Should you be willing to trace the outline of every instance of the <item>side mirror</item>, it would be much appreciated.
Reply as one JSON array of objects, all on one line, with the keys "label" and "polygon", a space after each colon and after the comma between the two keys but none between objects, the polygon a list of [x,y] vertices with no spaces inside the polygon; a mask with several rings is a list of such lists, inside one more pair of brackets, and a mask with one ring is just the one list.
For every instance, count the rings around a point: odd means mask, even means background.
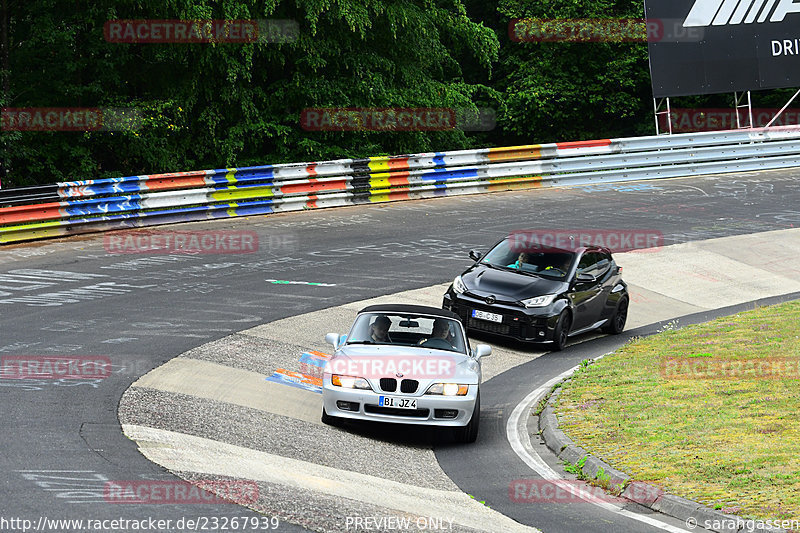
[{"label": "side mirror", "polygon": [[337,350],[340,344],[340,335],[337,333],[328,333],[325,337],[325,341],[333,346],[334,350]]},{"label": "side mirror", "polygon": [[473,350],[474,358],[477,360],[481,359],[481,358],[490,356],[492,352],[491,346],[484,344],[480,344]]},{"label": "side mirror", "polygon": [[469,253],[469,257],[475,261],[477,261],[481,259],[483,255],[482,253],[475,250],[470,250]]},{"label": "side mirror", "polygon": [[596,281],[597,279],[596,277],[590,274],[582,273],[578,274],[577,274],[576,278],[575,278],[577,282],[582,283],[592,283]]}]

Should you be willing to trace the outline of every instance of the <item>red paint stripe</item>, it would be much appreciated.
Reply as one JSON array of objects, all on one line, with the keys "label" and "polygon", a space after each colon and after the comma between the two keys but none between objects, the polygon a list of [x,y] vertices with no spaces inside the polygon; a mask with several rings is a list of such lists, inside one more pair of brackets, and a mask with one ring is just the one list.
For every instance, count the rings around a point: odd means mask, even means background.
[{"label": "red paint stripe", "polygon": [[206,177],[206,171],[192,171],[190,172],[164,173],[160,174],[149,175],[143,176],[142,180],[157,180],[165,178],[173,178],[196,177]]},{"label": "red paint stripe", "polygon": [[32,205],[7,207],[0,209],[0,224],[10,224],[33,221],[57,219],[61,217],[60,204],[59,202]]},{"label": "red paint stripe", "polygon": [[605,139],[601,140],[585,141],[568,142],[564,142],[556,143],[556,146],[560,149],[588,148],[593,147],[609,146],[612,142],[611,139]]},{"label": "red paint stripe", "polygon": [[388,192],[388,198],[391,200],[396,200],[409,199],[409,194],[408,192],[398,191]]},{"label": "red paint stripe", "polygon": [[304,193],[311,193],[321,191],[333,191],[338,190],[345,191],[347,182],[346,180],[337,180],[335,181],[318,182],[314,181],[308,183],[292,184],[288,184],[281,187],[279,189],[283,194]]},{"label": "red paint stripe", "polygon": [[401,157],[397,158],[391,158],[387,161],[387,165],[390,170],[407,169],[409,168],[409,157]]},{"label": "red paint stripe", "polygon": [[409,185],[408,177],[410,172],[401,172],[399,173],[394,173],[389,177],[388,181],[392,186],[401,185]]},{"label": "red paint stripe", "polygon": [[317,164],[318,163],[312,163],[306,167],[306,170],[310,177],[311,176],[316,176],[318,175],[316,170]]},{"label": "red paint stripe", "polygon": [[205,186],[205,181],[204,177],[190,177],[170,178],[148,179],[147,181],[141,182],[140,186],[142,190],[149,190],[153,191],[174,189],[195,188]]}]

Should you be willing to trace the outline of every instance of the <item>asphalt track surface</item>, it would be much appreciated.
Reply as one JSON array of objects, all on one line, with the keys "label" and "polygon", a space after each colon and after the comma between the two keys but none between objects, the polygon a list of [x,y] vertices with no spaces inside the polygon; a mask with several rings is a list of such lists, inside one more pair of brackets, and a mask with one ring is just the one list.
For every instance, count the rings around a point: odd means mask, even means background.
[{"label": "asphalt track surface", "polygon": [[[113,372],[107,379],[65,381],[0,379],[0,519],[116,519],[170,519],[256,515],[235,505],[164,505],[108,504],[103,495],[106,480],[173,479],[170,473],[146,460],[120,430],[116,412],[120,396],[136,378],[189,349],[258,324],[358,300],[445,282],[471,263],[465,253],[471,248],[485,248],[512,229],[627,229],[663,232],[667,244],[796,227],[800,222],[800,169],[753,174],[514,192],[286,214],[164,227],[168,230],[244,230],[257,232],[260,246],[256,253],[170,256],[107,253],[102,236],[3,247],[0,253],[0,356],[106,356],[112,360]],[[644,531],[641,527],[613,516],[599,518],[577,504],[569,512],[544,506],[508,508],[508,485],[478,475],[514,462],[509,449],[499,450],[509,412],[531,389],[580,362],[583,350],[593,350],[615,341],[600,339],[536,360],[484,384],[482,431],[477,445],[467,448],[443,444],[435,449],[441,465],[462,490],[486,500],[493,508],[546,531]],[[266,279],[315,282],[332,285],[274,285]],[[278,530],[292,531],[301,529],[285,522]],[[90,530],[60,526],[50,531]]]}]

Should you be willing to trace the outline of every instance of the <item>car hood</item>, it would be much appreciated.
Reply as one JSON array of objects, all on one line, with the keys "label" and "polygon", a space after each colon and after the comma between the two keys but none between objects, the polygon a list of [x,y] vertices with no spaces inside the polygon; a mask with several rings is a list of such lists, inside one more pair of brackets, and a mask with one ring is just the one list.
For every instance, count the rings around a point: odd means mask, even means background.
[{"label": "car hood", "polygon": [[496,269],[482,265],[478,265],[462,273],[462,279],[466,286],[468,291],[480,296],[493,295],[499,300],[517,301],[533,297],[551,294],[557,294],[564,291],[568,284],[562,281],[550,279],[503,270]]},{"label": "car hood", "polygon": [[[325,367],[325,373],[354,374],[350,370],[362,368],[366,365],[371,369],[366,375],[358,375],[354,377],[365,377],[371,381],[376,381],[382,377],[395,378],[397,369],[401,371],[411,368],[411,371],[402,372],[404,378],[416,379],[422,383],[447,382],[456,382],[466,384],[479,384],[481,373],[480,363],[468,355],[450,351],[408,346],[376,345],[345,345],[338,350]],[[446,372],[429,371],[444,367]],[[424,369],[422,373],[415,372],[413,368]],[[429,363],[434,360],[437,364]],[[377,362],[374,366],[371,361]],[[443,366],[439,366],[440,361]]]}]

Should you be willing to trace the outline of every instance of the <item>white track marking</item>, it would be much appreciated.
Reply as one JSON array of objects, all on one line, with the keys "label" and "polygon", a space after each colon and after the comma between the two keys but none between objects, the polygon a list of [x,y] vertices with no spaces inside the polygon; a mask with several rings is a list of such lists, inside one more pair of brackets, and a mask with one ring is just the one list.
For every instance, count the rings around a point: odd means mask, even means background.
[{"label": "white track marking", "polygon": [[[552,379],[540,386],[523,399],[514,409],[508,420],[506,428],[507,438],[514,452],[533,470],[544,479],[550,481],[564,490],[594,505],[609,511],[672,533],[687,533],[687,530],[671,525],[656,519],[629,511],[608,502],[597,501],[597,496],[580,488],[573,483],[564,479],[556,472],[533,450],[527,430],[527,424],[523,415],[527,414],[531,406],[535,404],[557,383],[573,374],[580,366],[576,366],[571,369]],[[596,360],[600,359],[605,356],[600,356]]]}]

